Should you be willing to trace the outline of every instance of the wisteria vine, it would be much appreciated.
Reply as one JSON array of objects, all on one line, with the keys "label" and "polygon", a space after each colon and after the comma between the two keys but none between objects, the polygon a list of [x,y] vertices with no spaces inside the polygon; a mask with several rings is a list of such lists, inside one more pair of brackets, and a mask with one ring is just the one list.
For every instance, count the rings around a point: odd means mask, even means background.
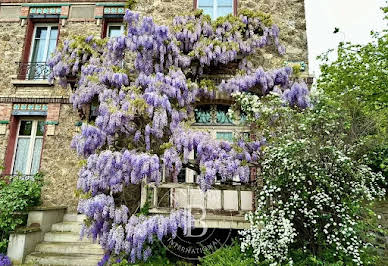
[{"label": "wisteria vine", "polygon": [[[189,167],[199,174],[198,183],[204,191],[210,189],[218,177],[225,181],[237,177],[243,182],[249,181],[249,167],[258,163],[265,140],[238,140],[234,143],[212,139],[209,133],[191,130],[187,125],[193,115],[194,105],[203,97],[211,97],[215,90],[226,93],[251,92],[264,96],[274,90],[280,90],[292,107],[306,108],[307,97],[305,85],[295,84],[290,79],[292,71],[289,67],[267,72],[260,68],[254,69],[245,68],[246,71],[209,88],[202,85],[205,68],[214,68],[236,62],[266,46],[273,45],[280,54],[285,54],[285,48],[279,43],[279,30],[265,14],[243,10],[238,17],[230,15],[213,21],[201,11],[174,18],[172,27],[156,25],[150,17],[142,17],[137,13],[127,9],[124,19],[127,24],[127,34],[109,40],[90,37],[75,37],[65,40],[49,63],[52,70],[51,79],[57,78],[62,85],[75,84],[71,98],[74,108],[79,109],[93,103],[98,102],[98,115],[94,123],[84,124],[79,135],[74,137],[72,147],[87,160],[79,173],[78,187],[84,195],[79,204],[78,210],[89,218],[82,233],[97,239],[107,252],[101,263],[108,261],[110,256],[126,256],[130,261],[145,260],[151,255],[150,246],[155,236],[159,239],[168,234],[176,235],[179,227],[185,231],[194,222],[189,213],[179,210],[171,213],[168,217],[158,216],[136,216],[118,199],[125,187],[142,182],[160,184],[163,172],[174,181],[183,167]],[[295,87],[303,100],[294,101]],[[196,155],[195,160],[188,157],[193,151]]]}]

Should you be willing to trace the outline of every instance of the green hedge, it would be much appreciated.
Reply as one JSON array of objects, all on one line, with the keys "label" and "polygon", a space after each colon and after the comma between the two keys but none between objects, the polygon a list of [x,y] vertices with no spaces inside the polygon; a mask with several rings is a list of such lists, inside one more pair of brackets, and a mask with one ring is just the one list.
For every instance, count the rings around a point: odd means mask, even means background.
[{"label": "green hedge", "polygon": [[16,229],[17,227],[25,225],[27,217],[26,214],[27,208],[39,205],[40,204],[41,190],[43,183],[43,174],[36,174],[36,175],[27,179],[21,176],[10,177],[6,177],[0,180],[0,253],[6,253],[8,241],[10,233]]}]

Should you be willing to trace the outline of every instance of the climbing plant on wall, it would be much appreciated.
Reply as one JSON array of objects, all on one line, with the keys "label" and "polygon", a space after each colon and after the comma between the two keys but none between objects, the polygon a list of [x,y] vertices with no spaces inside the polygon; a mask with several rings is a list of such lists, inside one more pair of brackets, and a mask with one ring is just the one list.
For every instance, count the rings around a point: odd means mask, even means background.
[{"label": "climbing plant on wall", "polygon": [[[191,215],[182,210],[177,210],[166,217],[137,215],[126,205],[121,196],[126,187],[143,182],[159,184],[162,178],[162,170],[174,180],[183,166],[198,172],[198,184],[205,191],[212,187],[218,177],[224,181],[239,178],[242,183],[249,180],[250,166],[258,165],[265,139],[254,140],[236,139],[234,143],[212,139],[207,132],[191,130],[188,125],[194,122],[194,110],[196,102],[203,97],[212,98],[218,92],[231,93],[248,92],[265,97],[273,91],[277,91],[287,104],[295,108],[306,108],[309,104],[306,85],[291,81],[292,69],[287,67],[266,71],[259,66],[253,65],[246,57],[255,54],[257,50],[270,46],[281,55],[285,53],[285,48],[280,44],[278,27],[272,23],[269,15],[241,9],[239,16],[228,15],[213,21],[200,10],[186,15],[175,17],[171,27],[155,24],[151,17],[142,17],[137,13],[127,9],[124,18],[128,28],[125,36],[103,41],[92,36],[75,36],[63,42],[49,63],[52,69],[52,79],[57,78],[64,87],[69,82],[75,82],[71,98],[74,108],[79,109],[97,99],[99,104],[97,117],[94,124],[84,124],[79,135],[74,137],[72,147],[86,159],[79,173],[78,187],[83,194],[77,209],[88,217],[83,233],[99,241],[107,253],[102,263],[114,258],[125,258],[132,262],[148,259],[151,254],[151,245],[155,237],[161,239],[168,234],[175,236],[180,227],[184,232],[192,223]],[[231,67],[240,70],[218,84],[208,77],[215,70],[222,71]],[[194,151],[197,157],[193,160],[189,160],[189,154]]]}]

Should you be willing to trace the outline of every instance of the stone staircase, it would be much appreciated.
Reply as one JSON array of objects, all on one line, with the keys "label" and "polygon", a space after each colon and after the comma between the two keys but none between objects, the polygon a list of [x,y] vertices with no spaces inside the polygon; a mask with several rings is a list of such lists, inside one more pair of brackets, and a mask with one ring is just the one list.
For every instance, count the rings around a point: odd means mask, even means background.
[{"label": "stone staircase", "polygon": [[95,266],[101,259],[104,253],[100,245],[92,243],[92,241],[85,238],[80,241],[80,231],[82,222],[86,216],[74,214],[65,214],[63,221],[64,222],[53,224],[50,232],[45,233],[43,242],[39,243],[36,247],[34,252],[28,255],[25,260],[25,264],[30,265],[70,265]]}]

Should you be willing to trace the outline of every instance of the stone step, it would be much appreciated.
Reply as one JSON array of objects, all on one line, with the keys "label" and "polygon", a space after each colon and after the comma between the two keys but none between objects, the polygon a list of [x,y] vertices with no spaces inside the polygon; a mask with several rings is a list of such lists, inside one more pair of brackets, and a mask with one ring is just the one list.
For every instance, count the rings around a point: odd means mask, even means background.
[{"label": "stone step", "polygon": [[102,259],[102,255],[98,255],[76,254],[68,254],[48,253],[34,252],[26,257],[26,264],[39,265],[66,265],[70,266],[74,265],[91,266],[95,266]]},{"label": "stone step", "polygon": [[80,238],[80,234],[79,233],[67,232],[46,232],[44,236],[44,241],[47,242],[80,242],[91,243],[93,242],[89,239],[85,237],[81,240]]},{"label": "stone step", "polygon": [[42,242],[37,245],[35,250],[38,252],[45,253],[51,253],[72,254],[80,254],[99,255],[103,255],[104,253],[103,249],[102,248],[99,244],[85,243],[81,242]]},{"label": "stone step", "polygon": [[65,222],[82,222],[86,219],[86,215],[80,214],[70,213],[68,213],[64,215],[63,220]]},{"label": "stone step", "polygon": [[78,222],[64,222],[60,223],[52,224],[51,231],[56,232],[69,232],[80,233],[82,225],[82,223]]}]

